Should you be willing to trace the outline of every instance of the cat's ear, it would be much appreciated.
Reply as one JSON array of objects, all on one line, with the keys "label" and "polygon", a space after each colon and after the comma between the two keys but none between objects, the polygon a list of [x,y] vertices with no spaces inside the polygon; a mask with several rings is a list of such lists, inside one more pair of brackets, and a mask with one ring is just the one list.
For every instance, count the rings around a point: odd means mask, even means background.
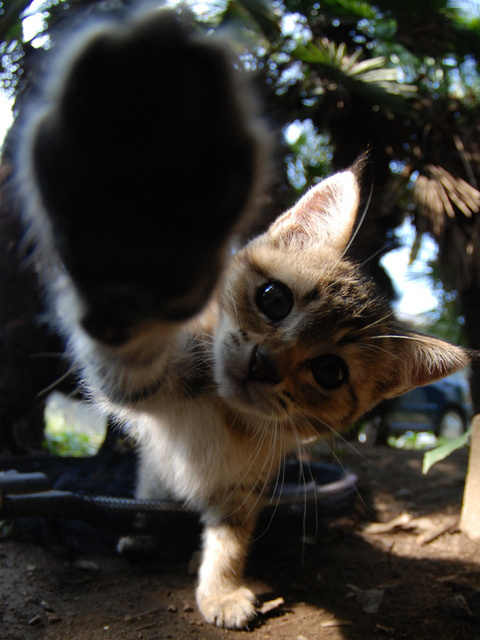
[{"label": "cat's ear", "polygon": [[413,332],[407,332],[394,340],[397,345],[395,352],[395,358],[389,378],[387,378],[385,386],[388,390],[384,397],[390,398],[404,393],[416,387],[428,384],[452,374],[468,365],[477,354],[467,349],[455,346],[445,341]]},{"label": "cat's ear", "polygon": [[333,175],[310,189],[293,207],[276,219],[268,230],[268,234],[273,242],[288,245],[293,243],[300,247],[308,245],[322,244],[331,246],[342,252],[346,247],[351,237],[356,219],[360,196],[360,189],[357,176],[358,172],[355,165],[350,169]]}]

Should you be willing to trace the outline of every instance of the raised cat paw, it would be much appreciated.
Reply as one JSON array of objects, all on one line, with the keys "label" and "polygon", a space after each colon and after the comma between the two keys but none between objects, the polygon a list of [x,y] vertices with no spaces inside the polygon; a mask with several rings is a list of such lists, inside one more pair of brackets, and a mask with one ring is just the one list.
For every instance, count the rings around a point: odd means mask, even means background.
[{"label": "raised cat paw", "polygon": [[202,596],[197,593],[197,601],[200,610],[207,622],[222,627],[234,629],[241,629],[246,627],[256,616],[256,598],[252,591],[245,587],[241,587],[233,591],[223,594],[212,596]]},{"label": "raised cat paw", "polygon": [[[107,342],[124,341],[133,327],[150,320],[178,321],[196,314],[205,305],[221,271],[229,237],[242,216],[257,183],[259,151],[264,142],[243,87],[226,48],[189,25],[170,10],[156,10],[142,17],[127,15],[124,21],[95,25],[73,37],[72,52],[67,42],[63,52],[65,68],[53,75],[40,109],[32,110],[34,125],[26,127],[26,154],[31,156],[33,175],[52,225],[53,241],[86,306],[85,329],[97,339]],[[52,248],[47,241],[45,254]]]}]

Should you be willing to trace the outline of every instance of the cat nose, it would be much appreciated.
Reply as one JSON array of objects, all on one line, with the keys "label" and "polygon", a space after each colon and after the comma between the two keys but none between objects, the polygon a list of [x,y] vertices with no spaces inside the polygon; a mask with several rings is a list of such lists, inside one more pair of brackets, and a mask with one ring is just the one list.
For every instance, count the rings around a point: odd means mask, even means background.
[{"label": "cat nose", "polygon": [[274,384],[279,383],[282,379],[276,362],[272,356],[263,348],[258,345],[253,350],[250,362],[248,380],[253,380],[262,382],[266,382]]}]

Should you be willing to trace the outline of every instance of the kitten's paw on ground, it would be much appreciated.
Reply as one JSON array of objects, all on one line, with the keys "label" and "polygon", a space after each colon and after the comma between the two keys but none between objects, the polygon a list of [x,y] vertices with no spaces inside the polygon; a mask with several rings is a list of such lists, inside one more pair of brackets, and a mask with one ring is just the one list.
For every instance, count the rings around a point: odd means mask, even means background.
[{"label": "kitten's paw on ground", "polygon": [[256,597],[249,589],[242,587],[238,589],[224,594],[218,594],[214,596],[203,596],[199,594],[197,596],[198,605],[201,612],[207,621],[220,627],[236,629],[241,629],[247,626],[256,616]]}]

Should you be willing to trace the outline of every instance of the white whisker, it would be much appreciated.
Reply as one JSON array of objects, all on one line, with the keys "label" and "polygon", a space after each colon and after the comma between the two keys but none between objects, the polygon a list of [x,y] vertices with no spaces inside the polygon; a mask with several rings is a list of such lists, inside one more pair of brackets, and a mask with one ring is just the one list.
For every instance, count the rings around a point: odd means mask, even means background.
[{"label": "white whisker", "polygon": [[[261,469],[255,482],[250,489],[246,496],[237,508],[232,511],[229,516],[233,515],[244,507],[256,489],[264,473],[267,462],[269,457],[273,459],[275,457],[268,454],[263,457],[263,464]],[[263,443],[267,437],[267,428],[262,428],[263,432],[261,441],[254,458],[249,467],[249,468],[242,478],[237,484],[237,488],[240,486],[242,481],[247,475],[257,459],[259,454],[263,447]],[[243,521],[246,522],[255,508],[263,493],[267,482],[268,482],[268,478],[264,482],[262,490],[258,492],[258,496],[253,505],[249,510],[247,515]],[[272,448],[272,443],[270,439],[269,444],[269,453]],[[231,491],[230,496],[231,496],[235,493],[235,489]],[[264,421],[259,427],[263,427],[266,421]],[[226,504],[228,502],[228,498],[225,503]]]},{"label": "white whisker", "polygon": [[358,264],[359,268],[361,268],[366,264],[384,251],[384,247],[381,247],[381,248],[377,250],[362,262]]},{"label": "white whisker", "polygon": [[[274,437],[272,441],[270,441],[270,447],[269,454],[265,458],[266,461],[270,457],[270,465],[265,478],[263,481],[263,486],[260,490],[254,503],[250,509],[245,520],[249,519],[252,513],[256,508],[260,499],[262,498],[273,474],[273,466],[276,462],[278,457],[277,448],[278,425],[276,422],[273,426]],[[260,473],[259,477],[252,490],[253,491],[256,487],[264,472],[264,465]]]},{"label": "white whisker", "polygon": [[419,335],[415,336],[414,335],[392,334],[387,334],[385,335],[368,336],[368,339],[393,339],[410,340],[418,342],[427,344],[431,344],[431,340],[427,336],[423,337]]},{"label": "white whisker", "polygon": [[[334,437],[334,444],[337,439],[341,440],[343,444],[348,446],[351,451],[361,458],[367,461],[371,461],[367,456],[356,448],[344,437],[337,431],[331,427],[326,422],[321,421],[324,426],[329,430]],[[342,468],[345,473],[347,470],[333,448],[330,445],[326,438],[322,436],[320,438],[322,441],[328,448],[332,454],[333,458],[338,465]],[[370,511],[370,508],[362,496],[356,485],[354,488],[358,497],[364,506]],[[303,417],[309,425],[313,427],[305,415]],[[302,411],[309,411],[305,409],[302,409]]]},{"label": "white whisker", "polygon": [[377,353],[384,353],[390,356],[391,358],[396,359],[400,359],[401,355],[389,351],[377,345],[366,345],[368,344],[359,343],[358,345],[360,348],[373,351]]},{"label": "white whisker", "polygon": [[[255,448],[256,452],[254,456],[250,460],[246,460],[240,468],[240,472],[247,463],[250,462],[248,467],[225,500],[223,504],[225,506],[245,479],[249,474],[256,462],[260,454],[263,449],[263,445],[267,437],[267,433],[266,429],[262,429],[260,424],[257,431],[261,432],[258,434],[252,431],[252,441],[260,436]],[[242,504],[232,513],[234,513],[239,510],[244,504],[255,488],[256,482]],[[238,417],[238,411],[235,416]]]},{"label": "white whisker", "polygon": [[356,330],[349,335],[357,335],[369,331],[380,324],[391,321],[393,317],[393,314],[390,310],[390,312],[367,325]]},{"label": "white whisker", "polygon": [[373,183],[370,187],[369,195],[361,215],[353,233],[342,254],[341,258],[343,259],[346,254],[350,248],[358,233],[365,219],[372,198],[373,190]]},{"label": "white whisker", "polygon": [[[295,434],[298,446],[298,453],[300,477],[302,481],[303,487],[303,494],[304,504],[302,522],[303,539],[302,548],[302,556],[301,561],[303,566],[305,558],[306,523],[307,515],[307,485],[304,471],[303,467],[302,456],[302,446],[296,426],[292,424],[292,428]],[[313,477],[310,466],[307,462],[311,477]]]},{"label": "white whisker", "polygon": [[62,382],[66,379],[72,374],[76,371],[77,367],[72,366],[62,375],[58,378],[52,383],[46,387],[36,395],[36,399],[40,398],[52,391]]},{"label": "white whisker", "polygon": [[[275,485],[272,489],[270,500],[270,504],[272,504],[275,498],[275,504],[265,529],[255,537],[254,541],[255,541],[262,537],[269,529],[276,513],[281,500],[284,485],[285,475],[286,454],[285,439],[285,431],[281,422],[278,426],[280,430],[280,434],[282,437],[282,441],[279,450],[279,462],[276,476]],[[277,492],[280,473],[281,477],[280,490]]]},{"label": "white whisker", "polygon": [[343,444],[347,446],[358,455],[366,460],[369,460],[366,456],[358,451],[340,432],[336,430],[327,423],[316,416],[315,413],[304,407],[297,402],[296,404],[302,413],[302,417],[307,423],[313,431],[317,433],[319,438],[323,439],[323,434],[318,432],[306,415],[308,413],[316,420],[320,422],[327,430],[331,434],[337,439],[341,440]]}]

